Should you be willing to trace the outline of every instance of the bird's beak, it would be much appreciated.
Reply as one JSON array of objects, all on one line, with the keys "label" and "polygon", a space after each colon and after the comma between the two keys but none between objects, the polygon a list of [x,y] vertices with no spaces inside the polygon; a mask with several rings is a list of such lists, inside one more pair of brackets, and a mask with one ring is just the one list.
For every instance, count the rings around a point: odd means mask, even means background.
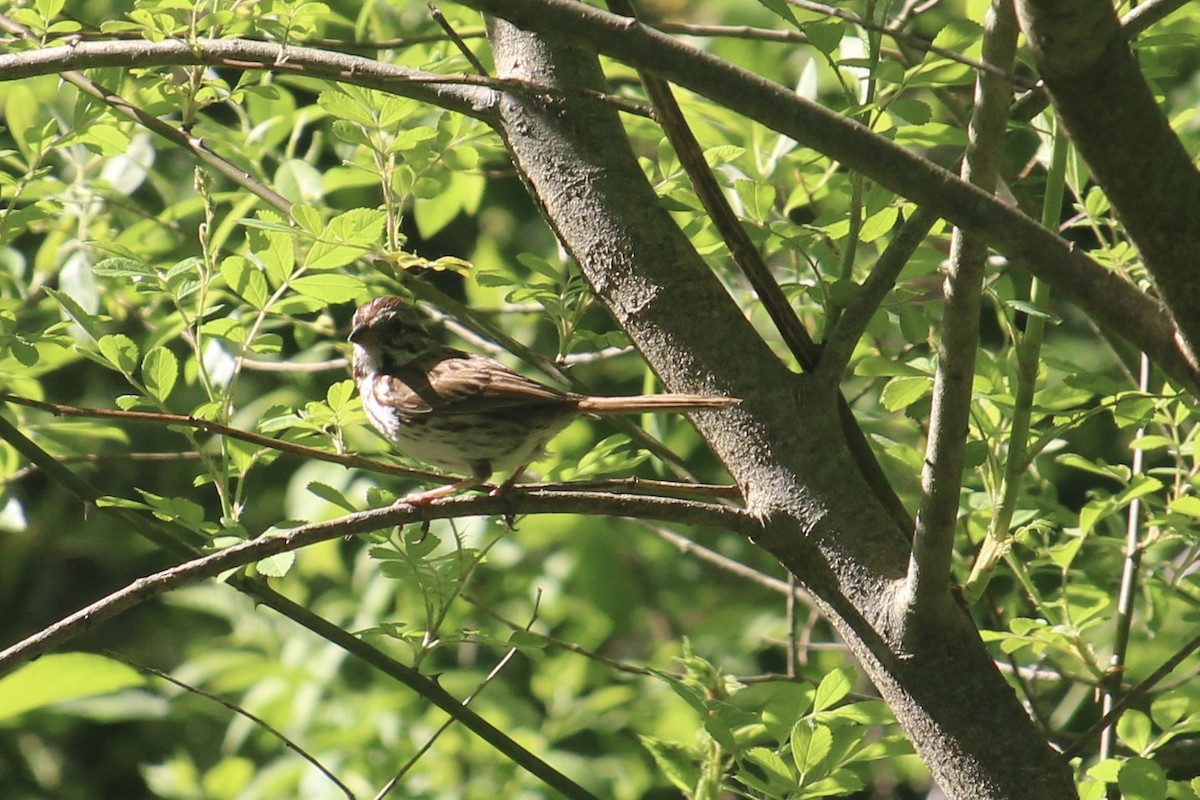
[{"label": "bird's beak", "polygon": [[348,336],[348,340],[353,343],[360,343],[365,336],[367,331],[366,326],[360,324],[352,326],[352,327]]}]

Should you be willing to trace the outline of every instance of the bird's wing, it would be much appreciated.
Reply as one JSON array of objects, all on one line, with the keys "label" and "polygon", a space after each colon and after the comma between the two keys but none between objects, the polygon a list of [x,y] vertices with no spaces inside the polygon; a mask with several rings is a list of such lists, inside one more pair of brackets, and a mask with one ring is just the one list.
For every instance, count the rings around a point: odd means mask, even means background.
[{"label": "bird's wing", "polygon": [[468,414],[505,411],[549,405],[564,405],[578,401],[576,396],[532,380],[487,357],[447,349],[429,357],[401,367],[376,384],[376,395],[382,401],[396,406],[402,414],[421,415],[436,411],[440,414]]}]

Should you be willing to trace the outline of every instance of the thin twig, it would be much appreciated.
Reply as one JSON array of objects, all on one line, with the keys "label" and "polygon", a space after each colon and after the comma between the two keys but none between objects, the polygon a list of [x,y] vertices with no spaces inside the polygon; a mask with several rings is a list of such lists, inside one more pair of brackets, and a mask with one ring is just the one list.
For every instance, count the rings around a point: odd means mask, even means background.
[{"label": "thin twig", "polygon": [[989,73],[1023,89],[1035,88],[1036,82],[1014,74],[1011,69],[986,60],[982,61],[971,59],[959,53],[937,46],[921,37],[887,25],[882,25],[849,12],[810,0],[783,0],[788,4],[812,12],[841,19],[870,31],[884,34],[915,49],[930,52],[982,72]]},{"label": "thin twig", "polygon": [[[1127,524],[1122,573],[1117,596],[1116,619],[1113,647],[1105,682],[1102,688],[1101,710],[1103,715],[1109,714],[1116,707],[1125,669],[1131,628],[1134,615],[1134,605],[1138,590],[1139,573],[1144,548],[1141,538],[1142,534],[1141,497],[1135,495],[1126,510]],[[1112,755],[1115,745],[1115,724],[1101,732],[1099,755],[1102,760]],[[1145,472],[1145,448],[1134,448],[1130,470],[1130,482],[1134,481]],[[1151,366],[1148,358],[1143,353],[1141,360],[1138,389],[1148,393],[1151,377]],[[1135,438],[1141,439],[1146,433],[1145,426],[1140,426]]]},{"label": "thin twig", "polygon": [[483,64],[464,42],[462,37],[456,32],[442,13],[433,2],[427,2],[426,4],[434,21],[447,35],[459,51],[469,62],[479,75],[487,76],[488,72]]},{"label": "thin twig", "polygon": [[1153,673],[1123,696],[1107,713],[1074,741],[1062,754],[1062,759],[1067,760],[1083,754],[1085,748],[1092,738],[1114,723],[1125,710],[1140,700],[1156,685],[1172,672],[1193,653],[1200,648],[1200,633],[1177,651],[1174,655],[1157,668]]},{"label": "thin twig", "polygon": [[729,573],[745,579],[756,585],[781,594],[794,593],[797,599],[809,606],[814,606],[813,597],[800,586],[791,586],[788,581],[772,577],[760,571],[708,548],[668,528],[653,524],[645,520],[638,520],[637,524],[641,525],[676,547],[680,552],[694,556],[698,559]]},{"label": "thin twig", "polygon": [[938,219],[936,215],[921,206],[903,224],[880,256],[871,272],[859,288],[826,342],[816,373],[818,379],[839,382],[857,344],[871,319],[894,286],[897,277]]},{"label": "thin twig", "polygon": [[719,25],[655,21],[651,25],[657,29],[666,33],[697,37],[718,38],[734,38],[785,43],[806,43],[809,37],[801,31],[782,30],[742,25]]},{"label": "thin twig", "polygon": [[215,422],[194,417],[160,412],[130,411],[114,409],[84,408],[36,400],[0,392],[0,400],[42,410],[60,416],[119,420],[130,422],[146,422],[164,425],[180,425],[305,458],[338,464],[345,467],[439,483],[453,483],[457,478],[433,472],[387,464],[357,455],[333,453],[246,431]]},{"label": "thin twig", "polygon": [[[549,646],[565,651],[577,654],[617,671],[629,674],[646,676],[654,674],[649,669],[607,657],[573,642],[569,642],[546,634],[536,632],[532,634]],[[524,628],[495,611],[478,599],[464,592],[461,597],[489,617],[513,630],[523,630],[530,633],[528,626]]]},{"label": "thin twig", "polygon": [[242,707],[216,695],[173,676],[166,672],[138,662],[125,656],[107,649],[104,655],[122,662],[138,670],[154,675],[179,687],[188,692],[216,703],[230,711],[249,720],[278,740],[288,749],[292,751],[311,764],[331,781],[347,797],[354,800],[354,793],[317,759],[288,737],[265,720]]},{"label": "thin twig", "polygon": [[[455,717],[451,716],[431,735],[427,739],[424,743],[397,771],[375,796],[374,800],[383,800],[418,761],[430,750],[437,739],[457,721]],[[511,647],[486,676],[481,683],[473,692],[463,699],[461,705],[466,707],[498,676],[503,669],[520,650],[516,647]],[[524,629],[527,633],[536,619],[536,605],[534,613]]]},{"label": "thin twig", "polygon": [[312,362],[280,361],[268,361],[252,359],[243,359],[242,364],[245,369],[262,372],[289,373],[309,373],[333,371],[346,372],[348,365],[348,359],[344,357],[340,357],[321,361]]}]

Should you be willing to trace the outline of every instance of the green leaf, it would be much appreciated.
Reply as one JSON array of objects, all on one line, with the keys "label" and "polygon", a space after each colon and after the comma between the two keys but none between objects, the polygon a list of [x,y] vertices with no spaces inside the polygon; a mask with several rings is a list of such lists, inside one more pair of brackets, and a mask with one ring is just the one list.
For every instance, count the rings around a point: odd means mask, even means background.
[{"label": "green leaf", "polygon": [[863,242],[872,242],[891,231],[895,226],[899,213],[899,209],[893,206],[889,206],[870,216],[862,225],[859,232],[859,240]]},{"label": "green leaf", "polygon": [[255,562],[255,569],[258,573],[267,577],[281,578],[285,576],[291,568],[295,561],[295,552],[290,551],[280,553]]},{"label": "green leaf", "polygon": [[[1170,730],[1189,717],[1193,717],[1200,708],[1200,700],[1186,694],[1172,692],[1155,698],[1151,706],[1151,716],[1155,724],[1165,731]],[[1195,724],[1196,720],[1188,720]]]},{"label": "green leaf", "polygon": [[833,741],[832,732],[828,727],[818,724],[814,725],[803,719],[797,722],[792,731],[790,746],[793,758],[797,768],[802,773],[807,774],[820,767],[831,751]]},{"label": "green leaf", "polygon": [[83,309],[74,299],[64,292],[47,287],[43,290],[54,299],[68,316],[82,328],[93,341],[99,341],[103,335],[95,317]]},{"label": "green leaf", "polygon": [[355,382],[351,379],[346,379],[330,385],[326,393],[326,402],[332,410],[336,412],[344,409],[348,406],[356,391]]},{"label": "green leaf", "polygon": [[385,212],[377,209],[356,208],[332,218],[326,227],[324,237],[342,243],[362,248],[370,248],[381,243],[386,216]]},{"label": "green leaf", "polygon": [[360,510],[347,500],[341,492],[326,484],[315,481],[311,481],[306,486],[307,490],[318,497],[350,513],[354,513]]},{"label": "green leaf", "polygon": [[304,266],[310,270],[332,270],[350,263],[365,253],[365,248],[324,240],[318,240],[310,249],[304,261]]},{"label": "green leaf", "polygon": [[795,784],[795,777],[784,760],[773,751],[762,747],[753,747],[744,752],[744,756],[747,760],[760,768],[766,773],[768,786],[785,787]]},{"label": "green leaf", "polygon": [[698,757],[683,745],[649,736],[638,736],[643,746],[652,756],[661,773],[679,790],[689,797],[700,781],[701,776]]},{"label": "green leaf", "polygon": [[107,362],[127,376],[131,377],[138,364],[139,351],[137,345],[127,336],[123,334],[111,334],[100,337],[97,343],[99,353]]},{"label": "green leaf", "polygon": [[148,392],[160,402],[165,402],[173,389],[178,377],[178,362],[174,354],[164,347],[159,346],[152,349],[145,356],[142,366],[142,378]]},{"label": "green leaf", "polygon": [[1117,783],[1125,800],[1165,800],[1167,793],[1167,780],[1162,768],[1147,758],[1133,757],[1121,766]]},{"label": "green leaf", "polygon": [[279,194],[296,203],[315,203],[323,200],[323,175],[321,171],[301,159],[287,159],[280,164],[276,170],[273,183]]},{"label": "green leaf", "polygon": [[1150,718],[1142,712],[1135,709],[1129,709],[1123,713],[1117,723],[1116,731],[1121,740],[1135,753],[1145,753],[1150,742],[1152,731]]},{"label": "green leaf", "polygon": [[834,774],[804,786],[804,797],[809,798],[828,796],[847,796],[861,791],[864,787],[862,780],[851,769],[838,769]]},{"label": "green leaf", "polygon": [[742,179],[734,182],[734,188],[748,215],[757,222],[763,222],[772,213],[777,195],[775,187],[767,183]]},{"label": "green leaf", "polygon": [[1174,500],[1169,504],[1169,508],[1172,512],[1181,514],[1195,518],[1200,518],[1200,497],[1192,496],[1184,496]]},{"label": "green leaf", "polygon": [[855,673],[851,668],[843,667],[831,671],[823,677],[814,695],[813,706],[814,712],[819,712],[827,709],[839,702],[848,694],[852,687]]},{"label": "green leaf", "polygon": [[52,704],[84,697],[108,694],[130,687],[141,685],[146,681],[136,670],[122,663],[103,656],[86,653],[59,653],[45,655],[0,679],[0,720],[8,720],[28,711]]},{"label": "green leaf", "polygon": [[292,274],[295,268],[295,251],[292,234],[276,230],[260,229],[252,229],[247,233],[253,254],[262,262],[267,277],[275,287],[282,285]]},{"label": "green leaf", "polygon": [[1054,324],[1061,323],[1061,318],[1024,300],[1015,299],[1005,301],[1006,305],[1027,315],[1041,318]]},{"label": "green leaf", "polygon": [[320,213],[314,208],[310,206],[297,203],[291,207],[291,213],[294,220],[301,229],[314,237],[319,235],[324,228]]},{"label": "green leaf", "polygon": [[124,153],[130,148],[130,137],[120,129],[111,125],[96,124],[90,126],[78,136],[78,141],[88,147],[88,149],[104,157],[114,157]]},{"label": "green leaf", "polygon": [[377,127],[377,116],[367,108],[340,90],[333,90],[320,93],[317,101],[319,106],[335,119],[346,120],[373,129]]},{"label": "green leaf", "polygon": [[202,781],[203,796],[212,800],[234,800],[234,798],[245,796],[243,791],[259,771],[254,762],[250,758],[225,756],[204,774]]},{"label": "green leaf", "polygon": [[187,499],[180,497],[167,497],[158,495],[142,489],[137,490],[146,501],[155,516],[162,520],[170,522],[177,522],[194,531],[201,532],[204,521],[204,511],[201,506]]},{"label": "green leaf", "polygon": [[156,274],[153,268],[144,262],[132,258],[122,257],[113,257],[101,261],[92,268],[95,275],[106,277],[122,277],[132,279],[144,278],[148,277],[153,278]]},{"label": "green leaf", "polygon": [[885,386],[881,396],[881,400],[886,410],[894,412],[906,408],[924,397],[932,388],[932,379],[925,377],[897,377],[891,379]]},{"label": "green leaf", "polygon": [[846,31],[846,24],[837,20],[825,20],[818,22],[807,22],[801,27],[810,44],[827,56],[832,55],[837,49]]},{"label": "green leaf", "polygon": [[302,276],[292,281],[291,286],[299,294],[323,300],[328,304],[344,303],[355,299],[366,292],[366,286],[360,279],[346,275],[330,273],[322,273]]},{"label": "green leaf", "polygon": [[266,279],[262,272],[246,258],[241,256],[230,256],[222,261],[220,271],[222,276],[231,289],[253,307],[260,310],[265,307],[269,298],[269,290]]}]

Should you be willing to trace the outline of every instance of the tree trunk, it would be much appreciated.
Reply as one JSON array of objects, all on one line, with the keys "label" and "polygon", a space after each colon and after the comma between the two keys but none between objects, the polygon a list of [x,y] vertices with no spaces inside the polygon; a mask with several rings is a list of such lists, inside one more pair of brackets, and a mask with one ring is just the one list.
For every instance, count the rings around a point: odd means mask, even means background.
[{"label": "tree trunk", "polygon": [[[949,798],[1063,799],[1076,796],[1070,769],[1046,743],[991,660],[970,620],[948,594],[925,618],[904,621],[904,588],[910,548],[907,540],[869,490],[847,450],[837,412],[837,388],[793,373],[773,355],[658,201],[639,167],[614,109],[570,93],[558,96],[506,94],[502,101],[500,131],[529,190],[599,296],[670,390],[721,392],[744,399],[735,410],[694,415],[697,426],[734,477],[762,528],[754,540],[794,573],[855,654]],[[499,76],[567,87],[605,88],[596,55],[552,43],[497,20],[488,23]]]}]

